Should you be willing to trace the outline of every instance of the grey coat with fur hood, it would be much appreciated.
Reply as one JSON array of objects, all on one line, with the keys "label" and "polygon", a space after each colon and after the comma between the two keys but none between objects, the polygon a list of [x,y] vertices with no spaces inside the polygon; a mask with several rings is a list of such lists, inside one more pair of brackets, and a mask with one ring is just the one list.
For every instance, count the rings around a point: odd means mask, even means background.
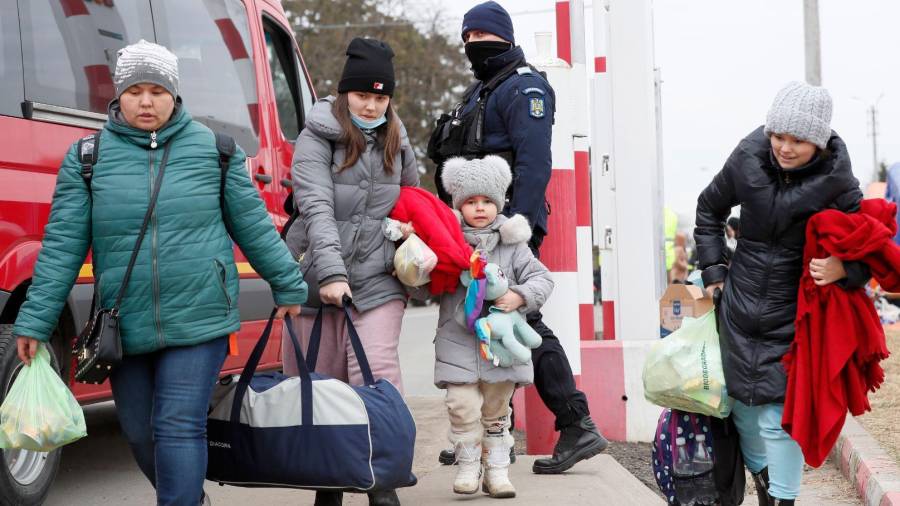
[{"label": "grey coat with fur hood", "polygon": [[366,150],[354,165],[339,172],[345,158],[345,146],[338,141],[342,131],[332,112],[334,97],[328,97],[316,103],[310,111],[305,126],[296,143],[292,167],[293,193],[299,217],[287,234],[287,246],[300,262],[300,267],[309,285],[309,298],[305,306],[315,308],[319,306],[318,289],[322,285],[338,281],[348,281],[353,294],[355,307],[361,312],[377,307],[391,300],[406,300],[406,293],[402,286],[392,274],[395,245],[384,237],[381,230],[382,221],[392,210],[399,196],[401,186],[418,186],[419,182],[416,160],[405,130],[401,128],[401,153],[395,159],[392,172],[384,171],[383,150],[373,135],[366,134],[367,142]]},{"label": "grey coat with fur hood", "polygon": [[[533,380],[532,362],[511,367],[496,367],[480,357],[477,339],[467,327],[465,321],[464,304],[466,289],[461,283],[456,293],[442,295],[436,339],[435,385],[443,389],[449,384],[472,384],[480,381],[491,383],[511,381],[521,385],[530,384]],[[528,245],[531,234],[531,229],[526,219],[520,214],[510,218],[500,215],[491,226],[481,230],[463,226],[466,239],[472,246],[487,253],[487,261],[498,264],[510,281],[510,289],[520,295],[525,301],[525,305],[519,311],[525,314],[539,310],[552,292],[554,284],[549,271],[532,253]]]}]

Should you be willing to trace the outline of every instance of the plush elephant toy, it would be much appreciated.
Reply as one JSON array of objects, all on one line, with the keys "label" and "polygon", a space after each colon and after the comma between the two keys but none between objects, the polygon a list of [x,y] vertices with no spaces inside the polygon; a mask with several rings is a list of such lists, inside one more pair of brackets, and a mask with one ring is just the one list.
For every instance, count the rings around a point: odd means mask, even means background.
[{"label": "plush elephant toy", "polygon": [[[489,316],[474,320],[474,328],[476,335],[482,343],[489,343],[486,350],[482,345],[482,356],[496,366],[507,367],[517,364],[526,364],[531,357],[531,349],[536,348],[541,344],[541,337],[532,329],[520,312],[516,311],[507,313],[493,306],[489,310]],[[492,301],[506,293],[510,283],[498,265],[489,262],[484,268],[485,283],[483,301]],[[464,271],[460,278],[463,285],[470,288],[466,298],[476,297],[471,287],[472,277],[468,271]],[[466,308],[472,306],[467,301]]]}]

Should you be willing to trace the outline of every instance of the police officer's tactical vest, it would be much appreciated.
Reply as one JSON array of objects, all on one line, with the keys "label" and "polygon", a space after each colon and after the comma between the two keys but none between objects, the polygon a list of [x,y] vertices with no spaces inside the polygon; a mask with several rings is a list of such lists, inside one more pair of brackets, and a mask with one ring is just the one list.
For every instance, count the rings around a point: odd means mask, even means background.
[{"label": "police officer's tactical vest", "polygon": [[[469,159],[480,158],[489,154],[500,156],[507,160],[512,170],[515,165],[515,157],[512,151],[497,152],[486,150],[483,146],[484,117],[489,95],[502,83],[521,68],[525,68],[546,78],[546,74],[523,61],[519,60],[509,64],[479,88],[477,82],[470,86],[465,92],[462,100],[448,113],[443,113],[437,120],[428,144],[427,155],[437,166],[436,183],[440,199],[450,202],[450,196],[446,194],[440,181],[441,167],[448,158],[459,156]],[[461,111],[470,101],[478,88],[478,98],[475,107],[465,113]]]}]

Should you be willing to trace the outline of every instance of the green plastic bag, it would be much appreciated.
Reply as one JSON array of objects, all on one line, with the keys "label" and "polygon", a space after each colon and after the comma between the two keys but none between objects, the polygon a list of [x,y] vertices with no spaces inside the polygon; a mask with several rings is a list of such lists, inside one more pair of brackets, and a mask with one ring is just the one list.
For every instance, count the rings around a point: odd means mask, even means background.
[{"label": "green plastic bag", "polygon": [[645,399],[660,406],[695,413],[724,418],[729,415],[733,405],[726,388],[716,321],[715,311],[711,311],[697,318],[684,318],[682,325],[679,329],[653,345],[646,359],[642,373]]},{"label": "green plastic bag", "polygon": [[86,426],[82,409],[70,391],[50,364],[49,352],[42,343],[30,366],[23,366],[0,407],[0,449],[22,449],[45,452],[75,441],[87,435]]}]

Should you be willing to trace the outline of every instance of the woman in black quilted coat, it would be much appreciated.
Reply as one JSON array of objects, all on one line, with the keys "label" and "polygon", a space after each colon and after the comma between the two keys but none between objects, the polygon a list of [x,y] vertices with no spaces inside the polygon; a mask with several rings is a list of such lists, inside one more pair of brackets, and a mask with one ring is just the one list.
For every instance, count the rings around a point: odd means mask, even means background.
[{"label": "woman in black quilted coat", "polygon": [[[737,401],[732,415],[739,431],[745,463],[753,474],[761,505],[792,505],[799,492],[804,458],[797,443],[780,427],[787,379],[781,360],[793,341],[799,282],[803,269],[803,252],[806,224],[811,215],[831,207],[850,213],[858,209],[862,194],[853,173],[845,143],[830,128],[832,103],[827,90],[794,81],[780,91],[768,113],[765,126],[757,128],[740,142],[720,171],[698,199],[695,235],[704,284],[711,293],[721,287],[720,320],[726,381],[731,396]],[[861,263],[843,263],[835,257],[813,260],[808,267],[818,286],[836,282],[846,289],[858,288],[868,280],[868,269]],[[741,205],[741,236],[729,264],[726,258],[725,222],[734,206]]]}]

